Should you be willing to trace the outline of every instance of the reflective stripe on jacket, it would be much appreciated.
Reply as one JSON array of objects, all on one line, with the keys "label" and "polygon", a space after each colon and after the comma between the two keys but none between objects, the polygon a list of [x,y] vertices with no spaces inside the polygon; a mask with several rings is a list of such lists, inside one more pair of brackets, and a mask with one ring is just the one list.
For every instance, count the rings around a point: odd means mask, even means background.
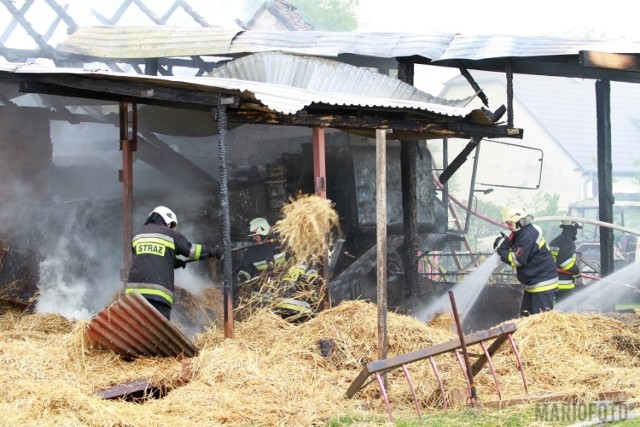
[{"label": "reflective stripe on jacket", "polygon": [[575,288],[575,283],[574,278],[580,274],[580,270],[577,261],[576,249],[574,241],[570,236],[563,231],[563,232],[551,241],[550,246],[551,252],[558,268],[568,272],[569,273],[558,272],[558,276],[559,290],[570,290]]},{"label": "reflective stripe on jacket", "polygon": [[177,254],[192,260],[204,259],[210,257],[210,252],[208,248],[203,248],[202,244],[192,244],[180,233],[164,225],[151,223],[137,230],[132,239],[132,259],[125,292],[129,292],[129,289],[136,289],[146,298],[163,302],[171,305],[173,301],[174,281],[174,270]]},{"label": "reflective stripe on jacket", "polygon": [[529,224],[514,232],[514,237],[511,246],[507,248],[503,246],[498,248],[497,251],[502,261],[510,265],[516,269],[517,277],[519,281],[523,284],[527,292],[550,292],[556,290],[558,286],[558,277],[555,262],[539,226],[533,224]]}]

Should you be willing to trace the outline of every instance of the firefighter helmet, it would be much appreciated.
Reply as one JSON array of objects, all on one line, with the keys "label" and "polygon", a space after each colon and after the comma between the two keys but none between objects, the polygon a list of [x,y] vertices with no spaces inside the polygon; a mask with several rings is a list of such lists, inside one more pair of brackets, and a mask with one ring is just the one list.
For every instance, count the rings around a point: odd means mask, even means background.
[{"label": "firefighter helmet", "polygon": [[507,222],[507,221],[511,222],[516,223],[521,219],[527,216],[525,209],[520,206],[515,205],[511,205],[504,208],[502,212],[502,218],[503,222]]},{"label": "firefighter helmet", "polygon": [[167,226],[172,229],[176,229],[178,225],[178,220],[176,214],[170,209],[164,206],[158,206],[148,215],[150,216],[155,213],[161,216]]},{"label": "firefighter helmet", "polygon": [[266,219],[259,217],[260,218],[255,218],[250,222],[249,227],[249,232],[250,232],[249,236],[257,236],[255,235],[267,236],[269,233],[271,227]]},{"label": "firefighter helmet", "polygon": [[577,231],[577,229],[581,229],[583,228],[580,222],[575,221],[571,220],[562,220],[561,223],[560,228],[569,227],[569,226],[574,227]]}]

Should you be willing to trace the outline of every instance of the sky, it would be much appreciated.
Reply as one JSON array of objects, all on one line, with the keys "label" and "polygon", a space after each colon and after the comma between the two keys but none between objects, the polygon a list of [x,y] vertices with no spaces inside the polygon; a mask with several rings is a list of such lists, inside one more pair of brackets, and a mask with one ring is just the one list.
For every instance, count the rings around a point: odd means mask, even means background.
[{"label": "sky", "polygon": [[630,3],[625,0],[611,0],[596,5],[580,0],[539,0],[532,2],[505,0],[496,0],[489,2],[482,2],[475,0],[434,1],[428,0],[360,0],[359,14],[361,30],[410,31],[436,31],[447,32],[524,35],[583,35],[590,33],[597,35],[638,37],[640,31],[635,14],[630,12]]},{"label": "sky", "polygon": [[[621,0],[610,0],[597,6],[592,3],[578,0],[539,0],[532,2],[505,0],[495,0],[488,2],[473,0],[451,0],[447,1],[417,0],[361,0],[358,11],[360,31],[421,32],[434,32],[480,34],[498,34],[520,36],[550,36],[640,39],[640,27],[637,22],[637,15],[631,12],[629,2]],[[447,80],[460,74],[456,69],[433,67],[416,67],[414,85],[425,92],[435,95],[439,94]]]}]

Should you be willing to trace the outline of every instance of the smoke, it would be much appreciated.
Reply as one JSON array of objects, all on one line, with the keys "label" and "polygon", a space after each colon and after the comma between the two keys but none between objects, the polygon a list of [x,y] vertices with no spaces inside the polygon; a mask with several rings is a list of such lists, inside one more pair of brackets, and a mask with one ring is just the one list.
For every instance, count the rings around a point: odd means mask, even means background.
[{"label": "smoke", "polygon": [[38,285],[40,293],[36,306],[36,312],[54,312],[69,318],[84,319],[105,307],[122,286],[119,273],[123,263],[122,252],[121,210],[113,200],[97,201],[82,200],[78,201],[50,203],[41,207],[39,215],[42,219],[38,225],[44,228],[42,234],[47,237],[41,248],[44,258],[39,267],[39,280]]}]

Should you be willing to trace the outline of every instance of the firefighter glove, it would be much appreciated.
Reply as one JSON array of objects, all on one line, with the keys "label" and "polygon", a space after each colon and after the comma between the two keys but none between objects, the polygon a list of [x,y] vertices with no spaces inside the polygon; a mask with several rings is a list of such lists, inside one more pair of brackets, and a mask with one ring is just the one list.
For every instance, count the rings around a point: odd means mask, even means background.
[{"label": "firefighter glove", "polygon": [[500,236],[496,238],[493,244],[493,248],[497,251],[500,246],[504,243],[506,239],[504,237]]},{"label": "firefighter glove", "polygon": [[223,249],[218,246],[211,246],[209,250],[210,250],[210,256],[218,259],[222,258],[223,254]]},{"label": "firefighter glove", "polygon": [[188,263],[184,260],[177,258],[176,258],[174,263],[174,267],[175,269],[180,268],[185,268],[187,264]]}]

